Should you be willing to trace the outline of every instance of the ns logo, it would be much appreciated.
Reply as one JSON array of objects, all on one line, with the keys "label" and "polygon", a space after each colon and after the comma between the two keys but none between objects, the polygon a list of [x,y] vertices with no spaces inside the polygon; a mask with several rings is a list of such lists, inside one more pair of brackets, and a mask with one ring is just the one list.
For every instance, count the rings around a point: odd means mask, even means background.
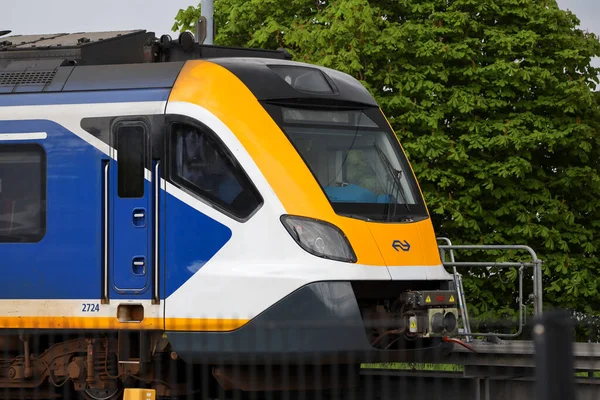
[{"label": "ns logo", "polygon": [[401,250],[406,252],[409,251],[411,246],[410,245],[406,240],[403,242],[399,240],[394,240],[392,244],[392,246],[396,251],[400,251]]}]

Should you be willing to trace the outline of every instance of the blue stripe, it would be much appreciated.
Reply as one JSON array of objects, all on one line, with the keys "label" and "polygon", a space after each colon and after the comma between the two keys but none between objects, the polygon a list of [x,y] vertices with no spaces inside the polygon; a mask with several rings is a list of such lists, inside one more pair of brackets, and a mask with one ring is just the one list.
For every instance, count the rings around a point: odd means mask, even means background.
[{"label": "blue stripe", "polygon": [[55,92],[16,94],[0,94],[0,106],[50,105],[63,104],[79,104],[102,103],[127,102],[160,101],[165,101],[169,99],[170,89],[131,89],[129,90],[117,90],[95,91],[73,92]]}]

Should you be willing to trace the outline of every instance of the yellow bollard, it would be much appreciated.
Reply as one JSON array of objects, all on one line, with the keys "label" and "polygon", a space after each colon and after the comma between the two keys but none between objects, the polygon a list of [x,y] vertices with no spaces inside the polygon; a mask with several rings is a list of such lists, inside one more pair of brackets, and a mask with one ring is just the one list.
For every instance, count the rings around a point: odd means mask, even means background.
[{"label": "yellow bollard", "polygon": [[156,393],[154,389],[127,388],[124,391],[123,400],[156,400]]}]

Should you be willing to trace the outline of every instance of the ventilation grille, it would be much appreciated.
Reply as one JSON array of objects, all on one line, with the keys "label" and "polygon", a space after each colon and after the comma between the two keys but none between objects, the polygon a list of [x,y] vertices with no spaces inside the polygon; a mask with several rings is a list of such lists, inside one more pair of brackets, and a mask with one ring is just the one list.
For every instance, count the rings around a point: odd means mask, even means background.
[{"label": "ventilation grille", "polygon": [[56,74],[56,70],[50,71],[42,71],[20,72],[0,72],[0,86],[29,85],[47,85],[51,83],[53,79]]}]

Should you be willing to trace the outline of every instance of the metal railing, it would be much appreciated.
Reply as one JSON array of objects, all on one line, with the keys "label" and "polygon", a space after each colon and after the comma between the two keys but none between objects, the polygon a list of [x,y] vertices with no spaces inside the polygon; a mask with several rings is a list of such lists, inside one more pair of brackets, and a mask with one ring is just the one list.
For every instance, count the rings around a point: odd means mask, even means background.
[{"label": "metal railing", "polygon": [[[466,300],[462,278],[462,276],[457,270],[456,266],[452,266],[455,284],[456,289],[458,293],[459,309],[461,313],[463,321],[463,328],[465,333],[470,334],[471,330],[468,312],[468,309],[466,305]],[[437,240],[442,240],[446,242],[449,246],[453,245],[449,238],[441,237]],[[451,262],[455,263],[454,251],[451,249],[449,253]],[[472,336],[468,335],[465,339],[467,342],[471,342]],[[443,261],[443,254],[441,254]]]},{"label": "metal railing", "polygon": [[[534,304],[534,316],[540,316],[542,313],[542,262],[531,247],[523,245],[453,245],[449,238],[443,237],[438,237],[437,240],[446,242],[447,244],[438,246],[442,262],[445,267],[452,267],[457,291],[459,294],[459,306],[463,315],[463,320],[464,332],[458,334],[462,336],[466,336],[467,341],[471,341],[473,336],[514,338],[519,336],[523,332],[526,306],[523,303],[523,278],[524,268],[528,267],[532,268],[533,292],[531,296]],[[519,267],[519,285],[518,298],[519,310],[518,315],[519,319],[517,332],[510,334],[483,332],[473,333],[471,330],[467,304],[462,281],[462,275],[458,273],[457,267],[489,267],[504,268]],[[454,252],[456,250],[520,250],[527,251],[531,257],[532,262],[474,262],[470,261],[464,262],[456,262]],[[446,251],[449,251],[450,258],[450,262],[445,261]]]}]

